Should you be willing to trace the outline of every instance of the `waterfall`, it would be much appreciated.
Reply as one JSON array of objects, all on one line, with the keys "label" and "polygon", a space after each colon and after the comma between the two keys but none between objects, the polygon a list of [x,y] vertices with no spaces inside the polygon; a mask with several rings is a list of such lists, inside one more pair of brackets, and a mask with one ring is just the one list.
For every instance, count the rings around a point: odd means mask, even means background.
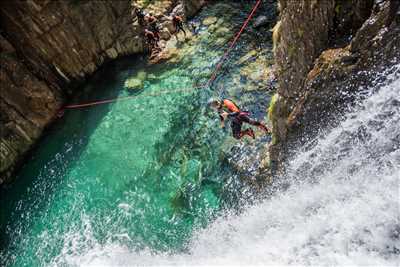
[{"label": "waterfall", "polygon": [[205,229],[198,230],[194,235],[186,253],[177,254],[160,254],[149,251],[132,251],[127,248],[111,244],[104,246],[94,246],[84,255],[65,255],[61,257],[69,263],[87,266],[116,264],[125,265],[195,264],[230,265],[284,264],[341,265],[397,265],[400,252],[400,220],[399,197],[400,171],[400,89],[399,65],[387,78],[386,85],[377,88],[352,111],[338,126],[321,136],[313,147],[299,151],[289,164],[285,180],[290,182],[290,187],[277,192],[255,205],[245,208],[241,214],[227,214],[217,219]]}]

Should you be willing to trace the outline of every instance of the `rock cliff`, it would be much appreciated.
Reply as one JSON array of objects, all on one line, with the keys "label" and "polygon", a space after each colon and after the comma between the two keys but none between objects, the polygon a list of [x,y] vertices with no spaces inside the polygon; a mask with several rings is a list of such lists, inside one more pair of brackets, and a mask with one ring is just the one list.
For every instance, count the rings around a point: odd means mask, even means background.
[{"label": "rock cliff", "polygon": [[190,0],[184,0],[183,2],[185,13],[187,17],[192,17],[204,4],[205,6],[205,0],[194,0],[196,1]]},{"label": "rock cliff", "polygon": [[399,1],[384,1],[362,0],[343,1],[337,0],[315,1],[311,0],[299,1],[280,0],[280,20],[274,30],[274,49],[278,81],[278,89],[270,106],[269,115],[273,125],[273,143],[270,147],[270,156],[272,165],[280,169],[280,165],[290,153],[290,148],[316,134],[319,128],[328,125],[332,118],[344,110],[345,105],[352,102],[356,94],[372,85],[375,73],[400,61],[400,44]]},{"label": "rock cliff", "polygon": [[[142,30],[133,14],[133,4],[140,5],[142,1],[86,1],[70,0],[60,1],[38,0],[29,0],[25,1],[1,1],[0,6],[0,80],[1,84],[0,105],[0,184],[6,181],[19,161],[41,135],[44,129],[54,118],[68,95],[72,94],[79,84],[100,67],[103,63],[121,56],[143,52]],[[157,16],[170,12],[179,2],[165,0],[146,6]],[[184,0],[185,6],[191,15],[204,4],[197,1]]]}]

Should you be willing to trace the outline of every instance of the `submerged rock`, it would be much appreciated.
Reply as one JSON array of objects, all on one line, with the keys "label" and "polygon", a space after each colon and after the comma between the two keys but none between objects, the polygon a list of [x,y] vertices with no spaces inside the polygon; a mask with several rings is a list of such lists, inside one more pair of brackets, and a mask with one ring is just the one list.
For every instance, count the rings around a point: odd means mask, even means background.
[{"label": "submerged rock", "polygon": [[256,56],[257,56],[258,52],[254,49],[250,51],[240,58],[237,62],[238,64],[242,64],[245,63],[252,58]]},{"label": "submerged rock", "polygon": [[259,28],[259,27],[267,25],[269,22],[269,20],[267,16],[262,16],[264,15],[257,17],[254,22],[253,25],[254,28]]},{"label": "submerged rock", "polygon": [[239,141],[230,137],[222,146],[221,153],[222,159],[232,168],[237,172],[242,179],[253,184],[259,185],[272,182],[272,180],[269,168],[268,145],[269,136],[259,136],[265,134],[260,131],[256,131],[256,140],[245,140]]},{"label": "submerged rock", "polygon": [[134,77],[130,78],[127,80],[126,80],[124,85],[125,87],[126,88],[130,90],[138,90],[142,89],[147,76],[147,73],[143,71],[139,71],[137,75]]},{"label": "submerged rock", "polygon": [[229,29],[226,27],[219,27],[215,32],[216,36],[223,37],[227,37],[231,35],[231,33],[230,29]]},{"label": "submerged rock", "polygon": [[267,66],[271,66],[272,64],[269,60],[262,56],[257,57],[254,61],[250,62],[246,62],[256,54],[254,50],[249,52],[246,56],[242,57],[238,62],[245,62],[247,63],[240,70],[240,79],[236,78],[235,81],[237,83],[243,83],[240,81],[245,80],[247,85],[243,87],[243,91],[247,92],[255,90],[259,90],[266,87],[270,82],[273,78],[272,68]]},{"label": "submerged rock", "polygon": [[209,26],[216,23],[218,19],[217,17],[208,17],[203,20],[203,25]]}]

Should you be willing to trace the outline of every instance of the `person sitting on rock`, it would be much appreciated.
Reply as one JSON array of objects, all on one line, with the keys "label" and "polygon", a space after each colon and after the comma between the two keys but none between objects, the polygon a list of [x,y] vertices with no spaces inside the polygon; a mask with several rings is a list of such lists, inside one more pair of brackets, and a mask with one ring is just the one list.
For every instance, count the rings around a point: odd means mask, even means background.
[{"label": "person sitting on rock", "polygon": [[151,31],[147,29],[145,29],[144,32],[145,39],[147,44],[150,46],[150,50],[152,51],[153,49],[158,47],[158,42],[156,37],[154,33]]},{"label": "person sitting on rock", "polygon": [[152,13],[149,13],[146,17],[147,23],[150,30],[154,32],[155,31],[157,27],[157,23],[158,21],[156,17],[154,17]]},{"label": "person sitting on rock", "polygon": [[152,15],[152,13],[149,13],[147,17],[146,16],[149,30],[153,32],[158,42],[160,39],[160,29],[157,18]]},{"label": "person sitting on rock", "polygon": [[227,118],[231,119],[231,124],[232,134],[235,139],[241,139],[243,136],[248,135],[254,139],[255,135],[253,129],[249,128],[243,131],[241,129],[243,123],[247,123],[258,127],[267,133],[271,132],[265,125],[258,121],[250,119],[249,115],[250,113],[245,111],[241,111],[239,107],[231,100],[227,99],[222,100],[213,100],[209,101],[209,105],[218,112],[220,119],[222,128],[225,127],[225,123],[224,123]]},{"label": "person sitting on rock", "polygon": [[145,19],[145,15],[142,9],[138,8],[136,8],[135,11],[136,16],[138,20],[139,25],[143,26],[144,24]]},{"label": "person sitting on rock", "polygon": [[152,29],[153,32],[155,36],[157,42],[159,42],[161,38],[160,33],[160,27],[157,23],[157,25],[155,25],[154,29]]},{"label": "person sitting on rock", "polygon": [[172,17],[172,22],[175,29],[175,33],[176,35],[181,31],[185,32],[184,33],[185,38],[186,37],[186,33],[183,27],[183,21],[182,17],[179,16],[175,14],[173,14]]}]

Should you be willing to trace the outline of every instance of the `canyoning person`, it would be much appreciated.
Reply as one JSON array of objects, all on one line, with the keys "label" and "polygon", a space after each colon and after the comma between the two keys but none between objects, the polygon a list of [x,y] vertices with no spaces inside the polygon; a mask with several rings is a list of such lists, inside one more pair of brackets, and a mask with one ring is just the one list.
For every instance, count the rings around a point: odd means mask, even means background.
[{"label": "canyoning person", "polygon": [[241,111],[239,107],[231,100],[227,99],[222,100],[213,100],[209,101],[209,105],[218,112],[220,119],[221,123],[221,127],[224,128],[226,119],[231,119],[231,124],[232,134],[235,139],[241,139],[243,136],[248,135],[254,139],[255,135],[253,129],[249,128],[243,131],[241,130],[243,123],[251,124],[258,127],[267,133],[271,132],[265,125],[258,121],[254,120],[249,117],[250,113],[246,111]]},{"label": "canyoning person", "polygon": [[143,10],[139,8],[136,8],[135,10],[135,14],[138,20],[139,25],[143,26],[145,21],[145,14]]},{"label": "canyoning person", "polygon": [[186,37],[186,33],[183,27],[183,21],[182,17],[179,16],[175,14],[172,14],[172,22],[175,29],[175,33],[176,35],[181,31],[183,31],[185,37]]},{"label": "canyoning person", "polygon": [[157,18],[152,15],[152,13],[149,13],[146,17],[147,22],[149,30],[152,31],[157,41],[157,43],[160,39],[160,29]]},{"label": "canyoning person", "polygon": [[144,29],[144,34],[146,42],[149,46],[150,47],[150,51],[154,50],[153,49],[158,47],[158,42],[156,37],[154,33],[151,31],[147,29]]},{"label": "canyoning person", "polygon": [[154,32],[155,30],[156,32],[157,24],[158,20],[157,19],[152,13],[148,13],[150,14],[146,15],[146,19],[149,29]]}]

